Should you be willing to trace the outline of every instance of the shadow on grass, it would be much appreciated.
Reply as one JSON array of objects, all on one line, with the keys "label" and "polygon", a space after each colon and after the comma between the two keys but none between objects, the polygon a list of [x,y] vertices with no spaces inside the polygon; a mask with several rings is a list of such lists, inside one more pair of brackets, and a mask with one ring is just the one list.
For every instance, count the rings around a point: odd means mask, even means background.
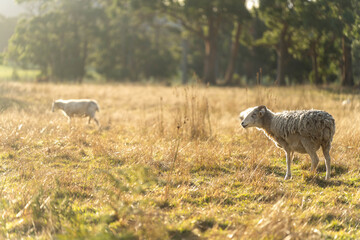
[{"label": "shadow on grass", "polygon": [[267,175],[273,174],[279,177],[284,178],[285,176],[285,171],[287,170],[279,166],[264,166],[264,169]]},{"label": "shadow on grass", "polygon": [[[348,173],[349,170],[348,167],[342,165],[336,164],[332,164],[331,167],[331,177],[340,176],[344,174]],[[319,164],[317,168],[317,173],[326,172],[326,168],[325,164]],[[303,170],[308,170],[309,172],[311,168],[311,164],[309,163],[303,163],[300,168]]]},{"label": "shadow on grass", "polygon": [[351,183],[340,180],[333,179],[327,180],[326,180],[323,178],[316,175],[315,176],[310,174],[308,175],[303,176],[304,181],[308,184],[318,186],[322,188],[332,187],[337,186],[345,185],[347,186],[351,186]]},{"label": "shadow on grass", "polygon": [[[342,165],[334,164],[332,165],[331,166],[331,176],[339,176],[344,174],[348,172],[349,171],[348,167]],[[317,171],[324,172],[326,172],[326,169],[325,164],[322,164],[318,166]]]},{"label": "shadow on grass", "polygon": [[197,173],[202,175],[211,176],[217,176],[221,174],[231,174],[235,171],[232,169],[231,170],[231,166],[217,165],[197,165],[199,166],[194,166],[190,171],[191,174]]},{"label": "shadow on grass", "polygon": [[170,239],[177,240],[186,239],[193,240],[197,240],[201,238],[199,237],[190,230],[170,230],[169,233]]}]

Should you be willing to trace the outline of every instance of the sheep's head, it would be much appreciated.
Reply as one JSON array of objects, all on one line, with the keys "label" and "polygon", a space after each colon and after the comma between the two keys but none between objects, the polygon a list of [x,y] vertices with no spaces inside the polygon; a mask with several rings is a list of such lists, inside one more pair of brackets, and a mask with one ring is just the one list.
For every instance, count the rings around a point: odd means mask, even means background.
[{"label": "sheep's head", "polygon": [[58,109],[58,105],[56,101],[55,100],[52,104],[52,112],[53,112]]},{"label": "sheep's head", "polygon": [[250,108],[242,112],[241,112],[239,117],[242,122],[241,121],[241,126],[242,124],[243,128],[252,127],[262,127],[262,123],[263,123],[262,119],[264,116],[267,110],[268,109],[264,106],[258,106],[256,107]]}]

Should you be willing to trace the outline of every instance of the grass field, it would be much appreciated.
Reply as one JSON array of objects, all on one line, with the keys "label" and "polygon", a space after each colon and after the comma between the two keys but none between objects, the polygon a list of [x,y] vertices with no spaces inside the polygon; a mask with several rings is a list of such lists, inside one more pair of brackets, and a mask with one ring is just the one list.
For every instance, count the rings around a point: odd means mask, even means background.
[{"label": "grass field", "polygon": [[[71,85],[19,83],[0,83],[0,238],[21,239],[247,239],[360,239],[360,103],[358,95],[348,95],[309,87],[275,88],[229,88],[138,86],[109,84],[105,85]],[[289,109],[323,109],[332,114],[336,121],[336,131],[331,152],[332,160],[332,180],[324,181],[325,169],[323,156],[319,150],[320,164],[316,175],[310,174],[310,158],[306,155],[296,155],[292,168],[293,179],[287,181],[283,180],[286,170],[284,153],[256,129],[245,130],[240,127],[238,117],[239,111],[262,103],[274,111]],[[87,125],[85,119],[77,119],[70,127],[61,112],[51,113],[51,101],[58,98],[93,98],[98,100],[101,109],[98,117],[101,123],[100,130],[95,124]],[[352,101],[345,107],[340,103],[349,97]]]}]

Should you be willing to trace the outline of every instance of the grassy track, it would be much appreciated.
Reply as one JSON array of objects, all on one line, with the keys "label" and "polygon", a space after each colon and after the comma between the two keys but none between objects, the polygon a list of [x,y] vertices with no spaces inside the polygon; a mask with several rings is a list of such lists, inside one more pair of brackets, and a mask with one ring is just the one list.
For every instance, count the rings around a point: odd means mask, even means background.
[{"label": "grassy track", "polygon": [[[79,239],[302,239],[360,238],[360,102],[358,97],[305,87],[289,88],[205,88],[201,87],[171,88],[156,86],[100,85],[80,85],[0,83],[0,238]],[[336,132],[331,153],[332,159],[332,179],[324,182],[325,170],[323,157],[319,150],[320,164],[317,175],[310,175],[310,158],[306,155],[296,155],[292,168],[293,178],[287,182],[283,180],[286,170],[284,153],[256,129],[241,130],[237,117],[241,109],[265,103],[273,112],[285,109],[304,109],[313,108],[326,110],[333,115],[336,121]],[[79,119],[70,127],[61,112],[51,113],[51,101],[57,98],[93,98],[98,100],[101,109],[98,116],[102,126],[100,130],[94,125],[87,125],[85,119]],[[353,101],[344,108],[340,102],[349,96]]]}]

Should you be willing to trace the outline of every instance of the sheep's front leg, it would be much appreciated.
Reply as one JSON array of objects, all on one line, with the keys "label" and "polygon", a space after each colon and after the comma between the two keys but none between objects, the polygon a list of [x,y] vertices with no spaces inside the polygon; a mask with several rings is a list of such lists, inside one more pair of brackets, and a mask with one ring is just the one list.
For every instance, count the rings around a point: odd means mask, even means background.
[{"label": "sheep's front leg", "polygon": [[282,138],[278,138],[280,137],[276,138],[276,145],[279,146],[284,149],[284,150],[286,154],[286,161],[287,169],[286,174],[284,179],[286,180],[291,179],[291,163],[293,155],[293,151],[291,151],[289,146],[287,142]]},{"label": "sheep's front leg", "polygon": [[286,174],[284,179],[286,180],[291,179],[291,163],[293,156],[293,152],[292,152],[288,150],[286,150],[286,159],[287,169]]}]

